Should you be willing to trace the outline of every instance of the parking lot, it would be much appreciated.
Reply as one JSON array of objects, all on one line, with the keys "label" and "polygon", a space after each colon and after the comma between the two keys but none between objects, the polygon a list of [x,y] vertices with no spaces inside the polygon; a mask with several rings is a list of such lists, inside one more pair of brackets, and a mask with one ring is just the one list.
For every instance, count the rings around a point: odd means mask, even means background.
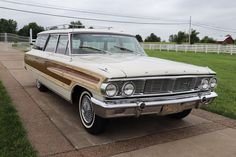
[{"label": "parking lot", "polygon": [[147,116],[136,119],[136,118],[111,119],[105,133],[98,136],[91,135],[86,132],[80,123],[77,111],[76,106],[71,104],[52,92],[43,93],[38,91],[35,86],[35,81],[31,73],[25,70],[23,64],[24,53],[20,51],[13,49],[8,45],[0,43],[0,77],[12,99],[17,109],[25,127],[28,133],[29,139],[38,152],[40,156],[122,156],[179,156],[232,156],[236,156],[236,121],[211,113],[201,110],[194,110],[190,116],[180,121],[171,120],[164,117],[152,116]]}]

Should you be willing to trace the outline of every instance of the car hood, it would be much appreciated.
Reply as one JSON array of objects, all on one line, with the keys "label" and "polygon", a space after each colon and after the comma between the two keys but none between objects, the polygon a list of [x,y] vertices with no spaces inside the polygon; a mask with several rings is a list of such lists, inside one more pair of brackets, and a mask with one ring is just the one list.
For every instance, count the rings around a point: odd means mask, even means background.
[{"label": "car hood", "polygon": [[87,55],[89,56],[80,56],[79,59],[82,62],[88,65],[93,65],[93,68],[96,68],[97,70],[107,74],[109,78],[118,77],[135,77],[152,76],[175,75],[191,75],[198,74],[196,75],[203,74],[214,74],[216,73],[207,67],[202,67],[173,61],[157,58],[145,56],[131,55],[98,55],[94,56]]}]

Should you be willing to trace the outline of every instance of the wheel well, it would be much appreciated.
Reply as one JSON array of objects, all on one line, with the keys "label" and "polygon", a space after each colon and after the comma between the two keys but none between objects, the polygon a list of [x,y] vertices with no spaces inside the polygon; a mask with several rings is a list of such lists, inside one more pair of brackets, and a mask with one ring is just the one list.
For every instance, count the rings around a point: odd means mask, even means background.
[{"label": "wheel well", "polygon": [[79,102],[79,98],[83,91],[87,91],[92,95],[91,92],[89,92],[90,91],[80,86],[76,85],[73,89],[72,91],[71,98],[73,104],[78,104]]}]

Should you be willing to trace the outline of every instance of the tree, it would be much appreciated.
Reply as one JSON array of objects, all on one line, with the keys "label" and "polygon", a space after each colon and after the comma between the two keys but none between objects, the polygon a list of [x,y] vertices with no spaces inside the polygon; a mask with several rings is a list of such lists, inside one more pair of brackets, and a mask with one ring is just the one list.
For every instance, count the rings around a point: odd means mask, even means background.
[{"label": "tree", "polygon": [[85,28],[85,26],[83,26],[82,21],[81,23],[78,19],[78,21],[71,21],[69,27],[70,28]]},{"label": "tree", "polygon": [[33,22],[31,23],[30,23],[27,25],[26,25],[18,31],[18,34],[22,36],[30,36],[30,29],[32,29],[33,35],[32,33],[33,39],[35,39],[37,38],[37,34],[40,32],[44,31],[44,28],[43,27],[38,25],[37,23]]},{"label": "tree", "polygon": [[139,42],[143,42],[143,39],[142,38],[139,34],[135,36],[138,41]]},{"label": "tree", "polygon": [[176,42],[177,35],[170,35],[169,38],[169,42]]},{"label": "tree", "polygon": [[188,35],[184,32],[180,31],[176,34],[172,35],[170,35],[169,40],[171,42],[176,42],[178,44],[182,44],[183,42],[187,42],[188,38]]},{"label": "tree", "polygon": [[200,33],[195,30],[192,30],[191,33],[190,38],[191,39],[190,42],[191,40],[190,44],[192,44],[196,43],[200,41],[200,38],[198,36]]},{"label": "tree", "polygon": [[161,38],[157,36],[153,33],[151,33],[150,36],[148,36],[145,40],[145,42],[160,42],[161,40]]},{"label": "tree", "polygon": [[216,39],[215,41],[213,38],[206,36],[204,37],[199,41],[202,43],[216,43]]},{"label": "tree", "polygon": [[7,20],[8,19],[2,19],[4,18],[0,19],[0,33],[16,33],[17,29],[17,22],[11,19]]},{"label": "tree", "polygon": [[[189,40],[189,34],[188,34],[184,32],[180,31],[176,34],[170,35],[169,37],[169,41],[172,42],[176,42],[177,44],[181,44],[185,42],[188,42]],[[197,35],[200,33],[195,30],[192,30],[191,33],[190,37],[191,41],[191,44],[193,44],[200,41],[199,37]]]}]

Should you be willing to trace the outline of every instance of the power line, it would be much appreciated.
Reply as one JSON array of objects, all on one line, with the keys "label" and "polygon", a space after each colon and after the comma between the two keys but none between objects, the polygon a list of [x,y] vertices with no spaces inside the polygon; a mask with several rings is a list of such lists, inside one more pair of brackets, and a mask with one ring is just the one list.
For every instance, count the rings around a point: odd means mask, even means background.
[{"label": "power line", "polygon": [[217,29],[221,29],[226,30],[236,31],[236,29],[232,28],[225,28],[217,26],[207,24],[199,23],[194,23],[197,25],[206,26],[204,27],[209,27]]},{"label": "power line", "polygon": [[210,26],[203,25],[197,24],[192,24],[192,25],[203,28],[213,30],[225,32],[230,33],[236,33],[235,31],[231,31],[224,29],[214,27]]},{"label": "power line", "polygon": [[31,3],[21,2],[6,0],[0,0],[0,1],[8,3],[16,4],[21,5],[30,6],[49,9],[58,10],[70,11],[75,12],[85,13],[90,14],[101,15],[110,16],[126,18],[140,19],[145,20],[167,21],[174,22],[186,22],[186,20],[175,20],[160,18],[156,19],[158,18],[142,17],[135,16],[121,15],[109,13],[100,12],[96,11],[90,11],[80,10],[73,8],[66,8],[63,6],[48,5],[40,3]]},{"label": "power line", "polygon": [[151,25],[183,25],[188,24],[183,22],[181,23],[168,23],[158,22],[160,23],[154,22],[143,22],[127,21],[115,20],[111,20],[95,18],[80,17],[74,16],[63,15],[55,14],[46,13],[33,11],[24,10],[12,8],[6,7],[1,7],[0,5],[0,9],[10,10],[19,12],[23,12],[27,13],[43,15],[47,16],[51,16],[65,18],[74,19],[78,19],[92,21],[97,21],[104,22],[117,23],[130,24],[134,24]]}]

